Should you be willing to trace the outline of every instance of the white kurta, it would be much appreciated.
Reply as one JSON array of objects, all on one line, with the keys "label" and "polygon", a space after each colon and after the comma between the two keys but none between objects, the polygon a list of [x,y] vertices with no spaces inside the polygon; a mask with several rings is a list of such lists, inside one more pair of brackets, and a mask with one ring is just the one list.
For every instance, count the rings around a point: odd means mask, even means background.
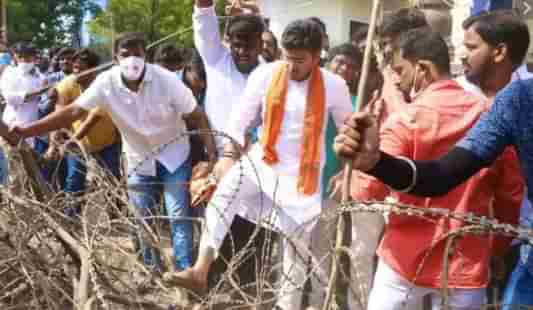
[{"label": "white kurta", "polygon": [[[264,175],[262,179],[253,178],[257,186],[261,187],[266,197],[274,201],[276,205],[280,206],[283,212],[299,225],[307,222],[315,218],[320,214],[322,199],[322,187],[321,180],[322,170],[325,164],[325,147],[321,151],[321,170],[320,177],[317,181],[320,185],[318,191],[312,195],[306,195],[298,192],[297,188],[301,153],[302,137],[304,126],[304,117],[306,108],[309,80],[299,82],[295,81],[289,81],[285,107],[285,111],[280,133],[275,147],[280,161],[272,166],[267,165],[262,161],[263,153],[262,145],[257,144],[252,147],[249,155],[256,168],[260,170],[259,175]],[[275,63],[262,66],[251,75],[240,103],[238,113],[233,113],[227,132],[243,145],[246,131],[253,126],[255,121],[263,115],[266,106],[265,99],[273,74],[279,63]],[[326,111],[332,114],[338,128],[352,112],[350,94],[345,82],[339,77],[327,71],[322,70],[325,89]],[[325,116],[323,124],[316,124],[322,127],[322,136],[325,136],[327,117]],[[278,228],[283,231],[283,226]]]},{"label": "white kurta", "polygon": [[[321,172],[318,181],[320,185],[319,190],[310,196],[297,192],[301,148],[309,81],[289,81],[283,121],[276,145],[279,162],[271,167],[262,160],[263,151],[261,145],[256,144],[242,160],[231,168],[221,181],[206,211],[206,223],[200,246],[218,250],[229,230],[234,218],[238,214],[269,228],[281,232],[284,239],[294,246],[283,246],[283,270],[285,278],[277,304],[282,309],[300,309],[302,293],[301,287],[305,282],[307,271],[307,258],[313,256],[309,253],[310,233],[321,211],[322,197],[321,176],[325,161],[325,151],[323,146],[321,153]],[[229,122],[228,133],[243,145],[247,129],[256,126],[265,109],[265,97],[269,88],[274,71],[279,63],[264,65],[251,74],[237,110],[233,110]],[[331,113],[338,127],[350,115],[352,108],[349,91],[344,80],[324,70],[322,71],[325,88],[326,113]],[[328,118],[325,113],[324,122],[316,125],[321,127],[324,137]],[[318,277],[325,278],[322,272],[317,270]],[[251,236],[241,236],[246,239]],[[318,261],[313,257],[312,262]]]}]

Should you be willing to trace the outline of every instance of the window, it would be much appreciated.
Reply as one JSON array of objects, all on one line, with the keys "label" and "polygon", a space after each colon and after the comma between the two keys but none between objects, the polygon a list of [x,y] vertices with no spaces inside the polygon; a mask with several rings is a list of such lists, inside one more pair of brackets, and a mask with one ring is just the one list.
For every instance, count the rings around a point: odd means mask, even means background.
[{"label": "window", "polygon": [[354,21],[350,21],[350,31],[349,35],[350,41],[352,41],[353,35],[359,30],[363,28],[369,29],[368,28],[369,24],[362,22]]}]

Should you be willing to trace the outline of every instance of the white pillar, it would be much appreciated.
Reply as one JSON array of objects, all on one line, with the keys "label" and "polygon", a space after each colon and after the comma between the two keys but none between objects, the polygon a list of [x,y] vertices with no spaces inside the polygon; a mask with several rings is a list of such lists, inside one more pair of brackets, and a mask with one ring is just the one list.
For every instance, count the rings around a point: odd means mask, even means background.
[{"label": "white pillar", "polygon": [[460,50],[463,46],[464,32],[462,25],[465,20],[470,16],[471,9],[473,5],[473,0],[456,0],[451,10],[452,18],[452,29],[451,42],[453,50],[455,51],[454,56],[452,59],[452,73],[457,73],[458,70],[462,70],[462,66],[460,58]]}]

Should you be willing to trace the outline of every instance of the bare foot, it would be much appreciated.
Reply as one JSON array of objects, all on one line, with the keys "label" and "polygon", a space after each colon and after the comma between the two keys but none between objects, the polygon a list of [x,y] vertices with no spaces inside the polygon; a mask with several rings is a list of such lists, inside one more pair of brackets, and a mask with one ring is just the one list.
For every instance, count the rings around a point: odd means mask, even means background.
[{"label": "bare foot", "polygon": [[168,272],[163,275],[162,279],[165,284],[177,286],[192,290],[194,292],[200,294],[204,293],[207,289],[207,279],[191,268],[185,270],[180,272]]}]

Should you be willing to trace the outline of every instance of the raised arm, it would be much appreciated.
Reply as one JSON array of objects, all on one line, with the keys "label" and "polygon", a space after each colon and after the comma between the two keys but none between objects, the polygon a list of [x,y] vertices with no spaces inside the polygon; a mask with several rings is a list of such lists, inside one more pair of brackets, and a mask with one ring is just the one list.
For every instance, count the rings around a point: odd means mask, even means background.
[{"label": "raised arm", "polygon": [[223,57],[227,50],[223,45],[219,27],[219,23],[216,14],[213,0],[196,0],[193,17],[194,38],[194,42],[197,49],[202,58],[207,65],[214,65]]}]

